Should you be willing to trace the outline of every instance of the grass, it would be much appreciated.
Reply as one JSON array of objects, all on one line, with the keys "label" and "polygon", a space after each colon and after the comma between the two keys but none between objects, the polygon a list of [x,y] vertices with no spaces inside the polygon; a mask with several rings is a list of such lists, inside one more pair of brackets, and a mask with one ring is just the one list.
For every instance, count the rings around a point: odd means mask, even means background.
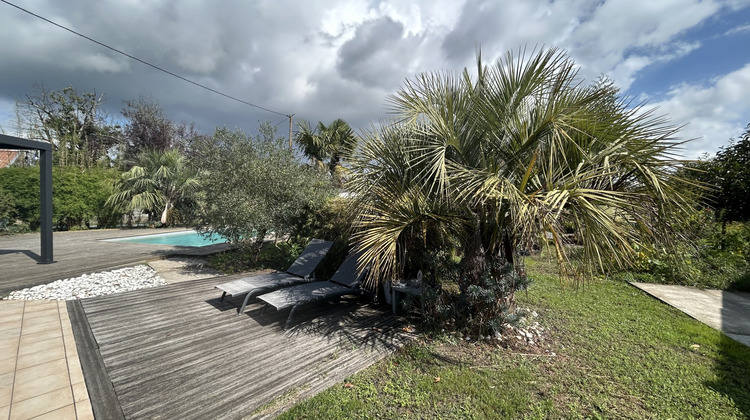
[{"label": "grass", "polygon": [[426,339],[406,347],[370,368],[351,377],[347,381],[293,407],[281,419],[316,418],[694,418],[729,419],[750,417],[750,349],[622,282],[600,280],[576,289],[561,284],[546,260],[529,259],[526,265],[535,281],[527,294],[518,295],[520,304],[540,313],[538,320],[547,330],[547,338],[538,346],[499,346],[491,342],[473,343]]}]

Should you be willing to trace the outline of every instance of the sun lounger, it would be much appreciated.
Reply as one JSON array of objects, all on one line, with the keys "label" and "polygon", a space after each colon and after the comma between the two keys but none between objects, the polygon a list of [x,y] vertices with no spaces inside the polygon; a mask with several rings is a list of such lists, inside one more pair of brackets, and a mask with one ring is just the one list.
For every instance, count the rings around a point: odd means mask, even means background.
[{"label": "sun lounger", "polygon": [[367,293],[360,286],[364,273],[357,273],[357,259],[355,255],[350,255],[339,268],[329,281],[318,281],[284,288],[258,296],[258,299],[263,301],[279,310],[292,308],[289,314],[284,329],[288,327],[297,308],[302,305],[323,300],[329,300],[340,296]]},{"label": "sun lounger", "polygon": [[214,286],[223,291],[220,302],[227,296],[235,296],[246,294],[243,304],[238,309],[238,314],[243,313],[250,297],[282,288],[311,281],[315,269],[324,257],[334,242],[313,239],[302,252],[292,265],[284,272],[275,272],[242,278]]}]

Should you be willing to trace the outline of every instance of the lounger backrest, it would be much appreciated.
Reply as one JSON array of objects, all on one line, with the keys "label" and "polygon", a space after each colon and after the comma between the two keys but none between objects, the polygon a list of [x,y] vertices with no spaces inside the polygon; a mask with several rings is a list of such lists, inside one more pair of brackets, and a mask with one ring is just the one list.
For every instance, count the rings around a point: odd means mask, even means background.
[{"label": "lounger backrest", "polygon": [[357,263],[358,255],[354,254],[350,254],[331,278],[330,281],[346,287],[353,288],[359,287],[365,272],[357,273]]},{"label": "lounger backrest", "polygon": [[295,275],[302,277],[306,277],[312,274],[315,269],[324,257],[333,244],[333,242],[316,239],[313,239],[302,252],[299,256],[286,272]]}]

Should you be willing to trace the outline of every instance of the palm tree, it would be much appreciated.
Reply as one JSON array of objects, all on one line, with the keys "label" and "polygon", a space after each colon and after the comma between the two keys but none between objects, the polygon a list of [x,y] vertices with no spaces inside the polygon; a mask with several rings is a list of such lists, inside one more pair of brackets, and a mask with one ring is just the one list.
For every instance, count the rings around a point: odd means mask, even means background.
[{"label": "palm tree", "polygon": [[[389,100],[396,117],[392,124],[366,134],[352,161],[352,175],[348,187],[355,193],[357,217],[353,246],[364,253],[363,264],[371,267],[369,279],[373,281],[403,278],[410,262],[424,259],[407,257],[416,243],[421,250],[448,246],[461,258],[461,291],[478,282],[491,262],[520,267],[520,250],[550,238],[562,273],[578,280],[592,276],[596,270],[630,265],[636,245],[674,244],[679,223],[690,210],[681,188],[684,181],[674,175],[679,162],[674,151],[682,142],[674,138],[676,131],[663,118],[619,98],[611,84],[584,85],[577,77],[575,64],[555,48],[517,57],[510,53],[492,65],[484,66],[478,53],[476,74],[425,73],[410,81]],[[580,261],[570,259],[563,225],[572,226],[583,248]]]},{"label": "palm tree", "polygon": [[320,121],[314,130],[308,121],[303,120],[299,125],[299,131],[295,139],[305,155],[309,158],[314,165],[328,170],[338,187],[343,185],[342,160],[348,159],[356,145],[357,140],[351,127],[342,119],[337,119],[327,126]]},{"label": "palm tree", "polygon": [[198,178],[188,167],[186,158],[176,150],[150,151],[140,153],[136,165],[122,175],[121,179],[114,184],[115,191],[105,203],[121,213],[128,213],[138,209],[149,211],[153,214],[161,213],[161,224],[168,225],[172,220],[172,211],[176,205],[182,201],[189,199],[199,186]]}]

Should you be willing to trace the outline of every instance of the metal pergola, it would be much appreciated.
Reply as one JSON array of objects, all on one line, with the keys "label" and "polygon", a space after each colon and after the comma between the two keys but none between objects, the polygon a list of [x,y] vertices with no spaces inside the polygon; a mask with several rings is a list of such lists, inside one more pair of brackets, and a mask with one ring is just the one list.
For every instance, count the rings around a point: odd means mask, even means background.
[{"label": "metal pergola", "polygon": [[23,150],[38,150],[40,155],[39,163],[40,173],[40,219],[41,241],[41,254],[39,263],[42,264],[54,263],[53,256],[53,226],[52,222],[53,216],[52,183],[52,146],[50,143],[26,139],[0,134],[0,149]]}]

